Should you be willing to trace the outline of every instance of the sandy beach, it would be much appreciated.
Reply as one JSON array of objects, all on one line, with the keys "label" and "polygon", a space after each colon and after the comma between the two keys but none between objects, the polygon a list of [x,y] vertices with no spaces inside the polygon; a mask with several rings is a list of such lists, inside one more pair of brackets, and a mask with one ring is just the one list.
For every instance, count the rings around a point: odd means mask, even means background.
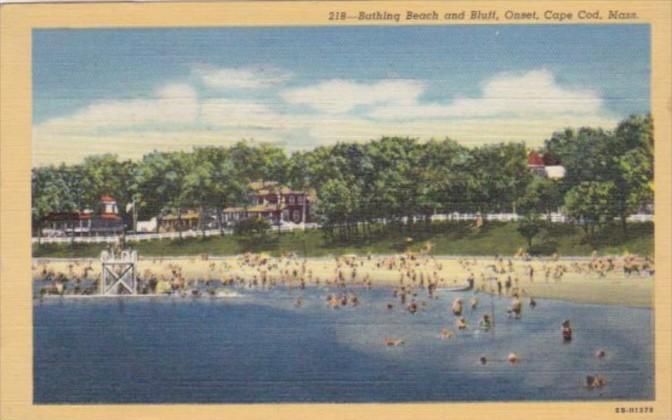
[{"label": "sandy beach", "polygon": [[[235,257],[141,259],[138,263],[139,278],[156,278],[161,291],[177,279],[186,287],[201,282],[216,280],[243,283],[255,288],[263,284],[284,284],[291,287],[308,286],[338,286],[401,287],[423,289],[432,281],[438,289],[465,286],[471,276],[477,291],[488,293],[499,293],[498,282],[503,296],[518,293],[524,297],[559,299],[580,303],[611,304],[638,307],[652,307],[654,276],[644,273],[624,274],[622,258],[592,260],[567,258],[522,260],[513,258],[464,258],[433,256],[347,256],[339,258],[304,259],[297,257],[272,258],[263,254],[248,254]],[[33,279],[38,280],[45,278],[44,272],[54,274],[62,273],[69,278],[99,278],[101,264],[96,260],[35,259],[33,263]]]}]

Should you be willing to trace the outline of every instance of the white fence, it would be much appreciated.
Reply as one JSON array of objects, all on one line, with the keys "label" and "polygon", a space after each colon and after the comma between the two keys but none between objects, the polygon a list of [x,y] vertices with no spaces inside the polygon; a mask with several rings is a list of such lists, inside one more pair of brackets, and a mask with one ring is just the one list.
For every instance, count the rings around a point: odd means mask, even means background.
[{"label": "white fence", "polygon": [[[34,244],[40,242],[45,244],[54,243],[113,243],[119,241],[119,236],[101,236],[51,237],[44,236],[40,240],[35,237],[31,239]],[[125,238],[126,242],[135,242],[147,240],[166,239],[176,239],[180,237],[180,232],[163,232],[157,233],[127,234]],[[431,216],[431,221],[472,221],[480,217],[478,213],[451,213],[449,214],[436,214]],[[495,214],[487,214],[480,216],[488,221],[510,222],[519,220],[522,216],[514,213],[499,213]],[[320,226],[316,223],[298,224],[288,223],[281,226],[272,226],[272,230],[281,232],[317,228]],[[197,230],[191,230],[182,232],[181,238],[188,238],[220,236],[223,232],[218,229],[211,229],[204,232]],[[567,223],[571,221],[568,217],[561,213],[551,213],[540,217],[552,223]],[[650,214],[635,214],[628,217],[627,221],[637,223],[654,221],[654,216]],[[224,235],[232,234],[234,230],[228,228],[223,230]]]},{"label": "white fence", "polygon": [[[36,243],[40,242],[44,244],[55,243],[68,243],[72,242],[79,243],[114,243],[119,241],[120,236],[116,235],[108,236],[83,236],[67,237],[62,235],[53,237],[45,236],[40,239],[33,237],[31,242]],[[180,232],[162,232],[160,233],[152,233],[126,234],[125,239],[126,242],[135,242],[148,240],[165,239],[175,239],[180,238]],[[198,230],[194,230],[182,231],[181,238],[188,238],[220,236],[222,233],[228,235],[233,233],[232,229],[227,228],[222,231],[218,229],[208,229],[204,231]],[[272,226],[272,230],[284,232],[289,231],[318,228],[320,226],[314,223],[300,224],[287,223],[280,226]]]}]

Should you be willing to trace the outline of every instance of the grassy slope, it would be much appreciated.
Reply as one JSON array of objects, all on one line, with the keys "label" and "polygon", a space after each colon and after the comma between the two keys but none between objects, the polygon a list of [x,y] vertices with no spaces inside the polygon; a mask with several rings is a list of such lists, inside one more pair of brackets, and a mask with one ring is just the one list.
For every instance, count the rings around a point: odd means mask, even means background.
[{"label": "grassy slope", "polygon": [[[412,232],[391,232],[372,240],[365,241],[329,242],[319,230],[306,231],[305,235],[301,232],[276,234],[272,233],[261,239],[250,239],[233,236],[215,237],[199,239],[142,241],[131,245],[143,256],[154,255],[170,256],[207,254],[214,255],[232,255],[248,252],[266,252],[276,255],[289,250],[304,255],[304,247],[308,256],[323,256],[333,254],[363,253],[388,254],[404,251],[407,237],[413,237],[412,249],[418,250],[429,239],[434,244],[433,255],[512,255],[521,247],[526,248],[526,241],[516,230],[516,224],[490,222],[479,233],[472,232],[467,223],[435,223],[428,229],[417,229]],[[630,224],[628,236],[623,236],[620,226],[611,226],[604,229],[596,238],[595,245],[601,254],[622,254],[625,250],[639,254],[653,254],[653,224]],[[536,244],[554,242],[560,255],[590,255],[594,246],[584,241],[584,235],[580,228],[570,225],[554,225],[534,240]],[[104,248],[104,244],[62,244],[33,245],[34,257],[97,257]]]}]

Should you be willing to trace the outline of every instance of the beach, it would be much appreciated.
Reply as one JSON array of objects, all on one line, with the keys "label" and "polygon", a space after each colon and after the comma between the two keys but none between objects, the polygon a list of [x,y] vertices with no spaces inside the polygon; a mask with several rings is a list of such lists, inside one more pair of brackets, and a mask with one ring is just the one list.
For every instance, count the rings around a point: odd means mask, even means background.
[{"label": "beach", "polygon": [[[275,258],[262,254],[247,254],[233,257],[140,258],[136,272],[141,279],[155,278],[159,292],[168,292],[172,284],[179,283],[181,289],[213,281],[225,284],[241,284],[256,288],[279,284],[292,287],[331,286],[352,286],[404,288],[411,290],[424,290],[432,283],[435,289],[465,287],[471,277],[477,292],[561,300],[589,304],[604,304],[648,308],[652,308],[654,280],[653,271],[625,273],[623,257],[565,258],[524,259],[509,257],[494,258],[411,255],[406,254],[388,255],[343,256],[338,258],[304,258],[293,256]],[[69,279],[98,279],[101,267],[98,260],[68,259],[33,259],[33,280],[44,280],[46,272],[52,276],[59,273]]]}]

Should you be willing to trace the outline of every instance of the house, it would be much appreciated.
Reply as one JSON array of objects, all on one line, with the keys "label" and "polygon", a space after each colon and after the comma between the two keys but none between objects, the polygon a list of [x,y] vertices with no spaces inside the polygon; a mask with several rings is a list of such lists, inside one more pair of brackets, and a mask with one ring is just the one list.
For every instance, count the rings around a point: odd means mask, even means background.
[{"label": "house", "polygon": [[535,175],[544,177],[555,180],[564,178],[567,170],[562,166],[558,160],[548,155],[544,156],[535,151],[531,151],[528,155],[527,166],[531,173]]},{"label": "house", "polygon": [[241,220],[253,217],[263,217],[273,224],[278,224],[290,222],[298,224],[311,221],[311,206],[316,200],[316,194],[311,191],[297,191],[281,185],[276,182],[253,182],[249,186],[252,191],[246,206],[230,207],[223,210],[224,223],[234,224]]},{"label": "house", "polygon": [[160,219],[159,228],[159,232],[173,232],[193,230],[197,230],[199,227],[200,213],[193,210],[187,210],[182,212],[180,216],[173,214],[166,215]]},{"label": "house", "polygon": [[124,223],[119,213],[117,203],[115,199],[108,195],[102,195],[96,207],[95,211],[90,210],[86,210],[79,212],[53,212],[48,214],[43,221],[43,230],[47,235],[62,236],[80,236],[117,235],[123,233],[124,229]]}]

